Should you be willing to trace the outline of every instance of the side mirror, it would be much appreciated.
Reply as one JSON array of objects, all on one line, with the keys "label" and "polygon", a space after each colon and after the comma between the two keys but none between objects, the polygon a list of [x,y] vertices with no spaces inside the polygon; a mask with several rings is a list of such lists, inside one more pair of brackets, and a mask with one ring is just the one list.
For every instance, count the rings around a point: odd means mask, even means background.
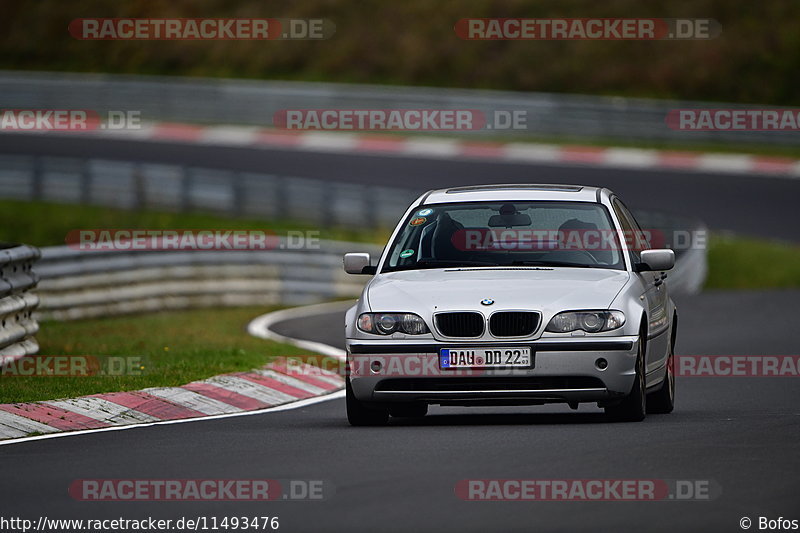
[{"label": "side mirror", "polygon": [[675,255],[673,250],[667,249],[655,249],[651,250],[645,250],[640,253],[640,262],[635,265],[635,270],[639,272],[646,271],[662,271],[672,269],[675,264]]},{"label": "side mirror", "polygon": [[370,266],[371,259],[369,253],[346,253],[343,259],[345,273],[354,274],[365,274],[374,275],[377,271],[377,266]]}]

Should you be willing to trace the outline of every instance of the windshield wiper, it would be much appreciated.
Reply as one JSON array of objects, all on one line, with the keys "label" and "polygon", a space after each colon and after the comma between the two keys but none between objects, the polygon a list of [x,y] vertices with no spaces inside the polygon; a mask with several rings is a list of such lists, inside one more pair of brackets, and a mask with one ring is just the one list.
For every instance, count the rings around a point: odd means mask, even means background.
[{"label": "windshield wiper", "polygon": [[550,266],[557,267],[561,266],[565,267],[588,268],[593,268],[597,265],[568,262],[564,261],[533,261],[515,260],[509,264],[513,266]]}]

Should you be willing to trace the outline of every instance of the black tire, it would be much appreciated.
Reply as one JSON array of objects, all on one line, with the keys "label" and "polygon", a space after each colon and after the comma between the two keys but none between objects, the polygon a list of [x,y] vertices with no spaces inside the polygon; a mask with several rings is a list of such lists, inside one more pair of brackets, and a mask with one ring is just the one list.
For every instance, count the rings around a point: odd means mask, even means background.
[{"label": "black tire", "polygon": [[665,378],[658,390],[647,397],[647,412],[655,414],[667,414],[672,412],[674,408],[675,387],[674,366],[674,332],[669,347]]},{"label": "black tire", "polygon": [[428,409],[428,405],[424,403],[403,403],[390,406],[389,408],[389,412],[392,417],[424,417],[427,413]]},{"label": "black tire", "polygon": [[615,405],[606,407],[604,412],[613,420],[623,422],[637,422],[645,419],[647,411],[647,396],[646,391],[644,365],[645,343],[646,336],[640,333],[639,344],[639,348],[637,356],[635,380],[631,391],[621,402]]},{"label": "black tire", "polygon": [[387,424],[389,417],[389,410],[378,406],[368,405],[356,399],[353,393],[349,375],[346,379],[346,404],[347,416],[349,423],[353,426],[381,426]]}]

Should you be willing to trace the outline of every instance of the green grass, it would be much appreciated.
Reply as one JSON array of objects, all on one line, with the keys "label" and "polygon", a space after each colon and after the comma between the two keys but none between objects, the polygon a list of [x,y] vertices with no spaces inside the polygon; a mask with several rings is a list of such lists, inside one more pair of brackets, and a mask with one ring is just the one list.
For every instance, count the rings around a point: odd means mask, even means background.
[{"label": "green grass", "polygon": [[231,230],[271,230],[280,236],[289,230],[306,230],[319,231],[319,238],[326,239],[383,243],[388,235],[385,229],[351,230],[343,228],[319,228],[306,223],[284,220],[264,220],[252,218],[234,218],[199,212],[161,212],[149,210],[128,210],[88,205],[64,204],[36,201],[0,200],[0,241],[25,243],[37,246],[63,245],[68,232],[77,229],[184,229],[201,230],[208,229]]},{"label": "green grass", "polygon": [[85,320],[72,322],[43,322],[37,337],[42,355],[141,356],[144,367],[139,375],[75,377],[0,377],[0,403],[10,403],[72,397],[105,392],[134,390],[157,386],[177,386],[223,373],[245,371],[262,366],[276,356],[309,355],[308,351],[291,346],[256,338],[247,334],[244,328],[250,320],[269,309],[249,307],[234,309],[219,309],[161,312],[147,315]]},{"label": "green grass", "polygon": [[708,262],[709,268],[705,288],[710,289],[757,289],[780,288],[800,288],[800,246],[793,244],[722,235],[712,235],[709,243],[708,254]]}]

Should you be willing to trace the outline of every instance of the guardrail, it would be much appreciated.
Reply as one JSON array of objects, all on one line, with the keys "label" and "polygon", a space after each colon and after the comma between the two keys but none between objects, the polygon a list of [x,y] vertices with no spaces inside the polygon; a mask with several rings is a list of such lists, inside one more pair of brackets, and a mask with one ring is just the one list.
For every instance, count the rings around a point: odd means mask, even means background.
[{"label": "guardrail", "polygon": [[0,245],[0,361],[10,358],[13,359],[38,352],[38,345],[34,336],[40,327],[32,313],[39,303],[39,297],[30,291],[38,283],[38,277],[32,268],[33,263],[40,257],[39,249],[25,245]]},{"label": "guardrail", "polygon": [[345,274],[342,269],[342,254],[355,249],[379,254],[381,248],[371,245],[321,240],[319,249],[254,251],[82,251],[63,246],[42,248],[42,257],[35,270],[42,278],[38,291],[42,301],[38,315],[44,319],[66,320],[173,309],[218,306],[273,305],[299,305],[359,295],[364,279]]},{"label": "guardrail", "polygon": [[287,109],[465,109],[478,110],[493,116],[494,111],[525,111],[527,119],[527,129],[482,129],[475,132],[460,132],[464,135],[520,135],[577,139],[676,141],[687,144],[713,141],[738,144],[759,143],[800,145],[800,136],[768,131],[698,131],[686,132],[670,129],[665,122],[666,114],[672,109],[744,109],[751,107],[737,104],[543,93],[321,83],[65,73],[0,71],[0,109],[90,109],[102,113],[112,110],[137,110],[144,121],[173,121],[210,124],[241,124],[271,127],[275,112]]},{"label": "guardrail", "polygon": [[393,227],[406,208],[422,191],[399,188],[365,185],[326,180],[195,167],[187,165],[170,165],[125,161],[42,156],[29,156],[0,154],[0,198],[91,204],[123,208],[149,208],[159,210],[186,211],[200,210],[234,216],[302,222],[329,227],[334,226],[356,228]]}]

